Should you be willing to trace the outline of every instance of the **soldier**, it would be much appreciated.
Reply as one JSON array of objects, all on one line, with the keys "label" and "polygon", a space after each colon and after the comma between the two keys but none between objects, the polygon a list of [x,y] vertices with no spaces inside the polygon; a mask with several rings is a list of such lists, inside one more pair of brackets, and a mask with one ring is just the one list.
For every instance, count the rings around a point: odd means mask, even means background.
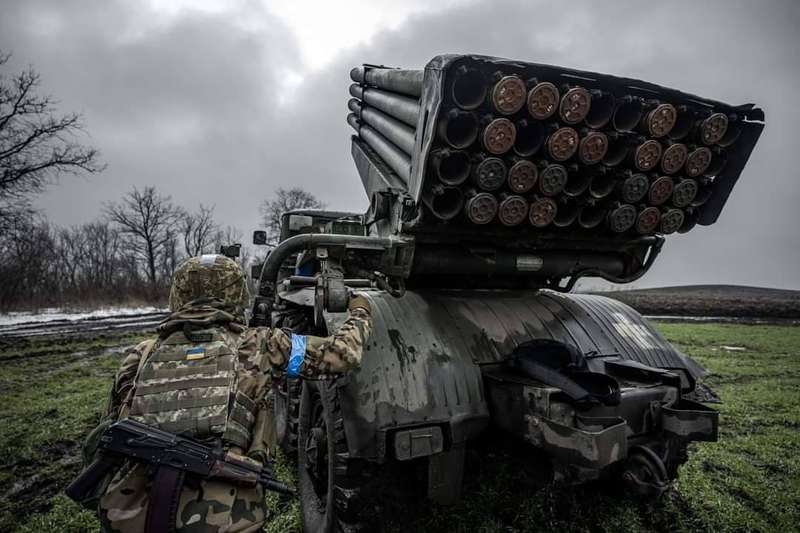
[{"label": "soldier", "polygon": [[[243,312],[248,300],[244,274],[234,261],[221,255],[206,255],[189,259],[176,269],[170,295],[171,315],[160,324],[157,337],[140,343],[125,359],[116,376],[104,421],[89,435],[84,458],[91,459],[101,432],[115,421],[126,417],[204,442],[221,444],[225,449],[264,463],[270,456],[269,441],[274,440],[270,393],[271,372],[285,372],[291,376],[320,377],[345,372],[360,365],[362,346],[371,332],[370,303],[362,296],[354,295],[349,302],[350,317],[332,336],[325,338],[289,334],[277,328],[245,328]],[[234,486],[217,480],[186,477],[182,485],[153,479],[153,473],[143,464],[129,461],[97,490],[97,508],[103,531],[131,532],[173,530],[188,532],[258,532],[268,516],[262,488]]]}]

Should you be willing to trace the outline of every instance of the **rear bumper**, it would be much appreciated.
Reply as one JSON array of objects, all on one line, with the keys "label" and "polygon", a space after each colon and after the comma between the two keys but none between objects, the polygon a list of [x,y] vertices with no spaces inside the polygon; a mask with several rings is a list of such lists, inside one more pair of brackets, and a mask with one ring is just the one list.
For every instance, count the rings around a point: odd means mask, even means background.
[{"label": "rear bumper", "polygon": [[718,412],[701,404],[681,397],[679,388],[672,384],[658,382],[630,384],[622,389],[619,405],[601,406],[580,412],[565,399],[560,390],[512,373],[505,369],[496,369],[485,372],[485,380],[493,423],[501,429],[516,435],[545,452],[553,459],[560,477],[579,482],[597,478],[607,469],[622,464],[629,457],[631,448],[644,445],[653,450],[662,458],[669,473],[678,470],[672,450],[684,448],[686,443],[693,441],[716,441],[718,430]]}]

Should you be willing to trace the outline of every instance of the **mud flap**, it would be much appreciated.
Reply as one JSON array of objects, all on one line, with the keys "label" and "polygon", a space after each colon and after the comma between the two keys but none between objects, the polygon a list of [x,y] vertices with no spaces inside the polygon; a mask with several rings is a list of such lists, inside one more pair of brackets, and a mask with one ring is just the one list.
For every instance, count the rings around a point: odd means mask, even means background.
[{"label": "mud flap", "polygon": [[578,427],[566,426],[546,417],[528,416],[528,440],[534,445],[543,449],[560,462],[590,470],[599,470],[627,456],[627,423],[620,417],[592,418],[576,416]]},{"label": "mud flap", "polygon": [[694,401],[682,399],[674,407],[661,407],[661,420],[662,430],[666,435],[686,441],[717,441],[718,434],[719,412]]}]

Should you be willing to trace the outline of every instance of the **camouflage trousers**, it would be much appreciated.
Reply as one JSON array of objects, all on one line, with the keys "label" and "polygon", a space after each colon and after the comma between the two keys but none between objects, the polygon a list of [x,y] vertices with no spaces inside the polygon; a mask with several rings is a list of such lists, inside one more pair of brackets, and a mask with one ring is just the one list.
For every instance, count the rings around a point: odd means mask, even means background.
[{"label": "camouflage trousers", "polygon": [[[195,480],[187,478],[180,495],[176,519],[176,533],[240,533],[261,531],[267,516],[267,509],[262,488],[258,486],[253,488],[236,486],[212,480]],[[152,471],[147,466],[139,464],[127,464],[113,478],[105,493],[100,499],[98,512],[103,532],[140,533],[144,530],[152,481]]]}]

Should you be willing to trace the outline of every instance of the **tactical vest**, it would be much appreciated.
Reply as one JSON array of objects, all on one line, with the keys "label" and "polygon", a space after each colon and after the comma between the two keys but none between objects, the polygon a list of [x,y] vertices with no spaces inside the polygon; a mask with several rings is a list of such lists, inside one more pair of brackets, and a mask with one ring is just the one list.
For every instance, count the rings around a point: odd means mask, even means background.
[{"label": "tactical vest", "polygon": [[134,382],[134,392],[128,417],[173,433],[198,439],[221,438],[225,444],[247,450],[250,445],[256,412],[256,402],[238,390],[241,369],[236,347],[236,336],[220,326],[196,331],[176,331],[159,340],[139,369]]}]

